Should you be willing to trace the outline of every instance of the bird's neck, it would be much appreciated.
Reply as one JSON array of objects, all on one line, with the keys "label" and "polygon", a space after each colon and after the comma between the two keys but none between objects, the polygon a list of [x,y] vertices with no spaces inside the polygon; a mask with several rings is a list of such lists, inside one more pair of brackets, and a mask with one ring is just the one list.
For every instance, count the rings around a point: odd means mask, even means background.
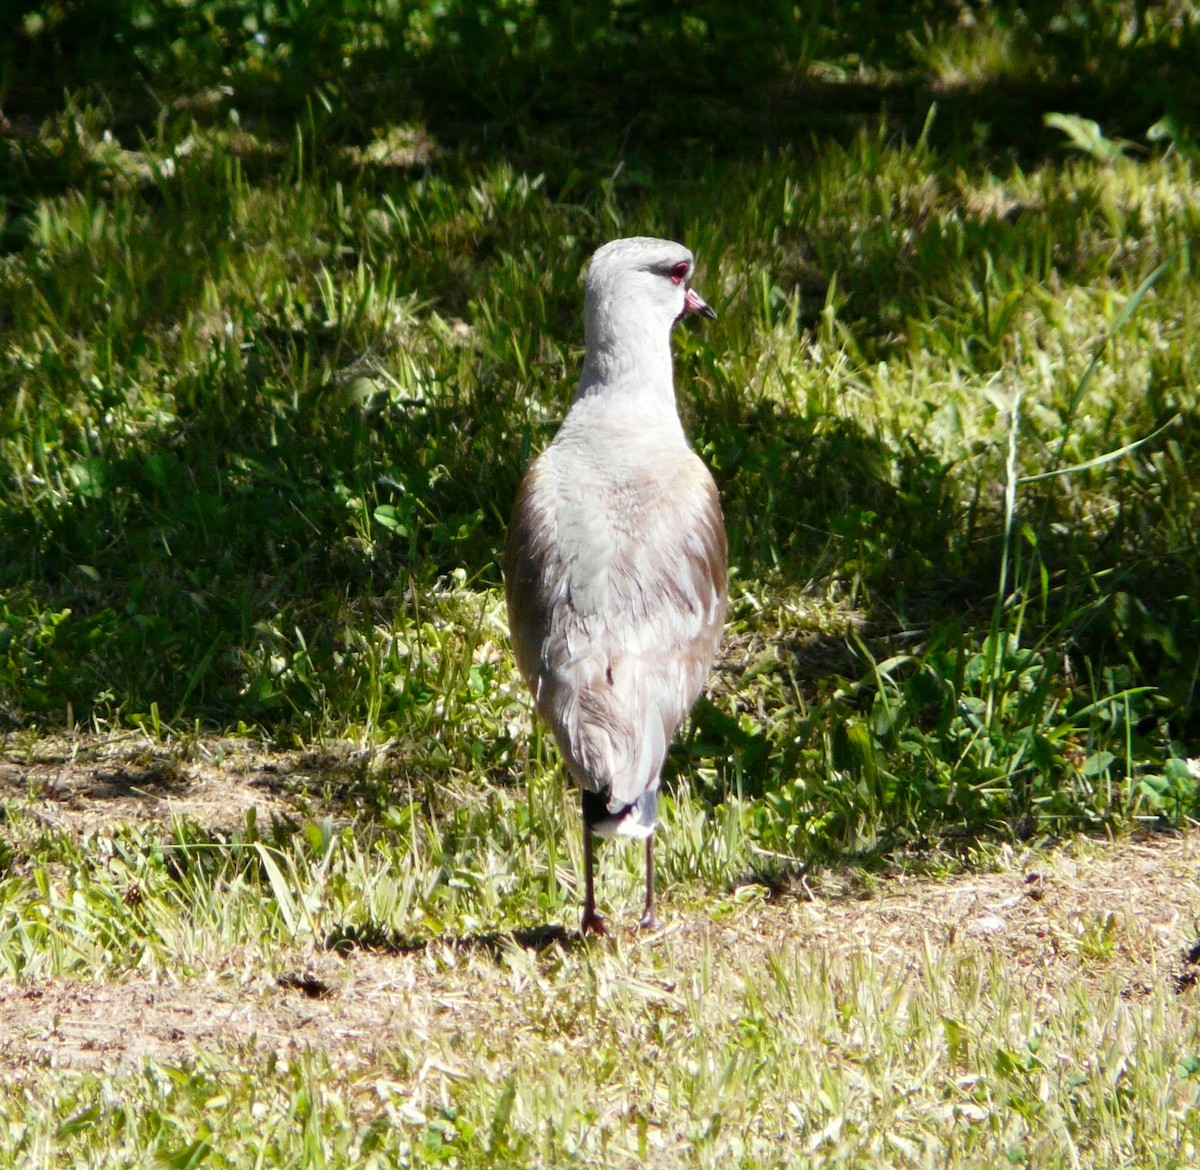
[{"label": "bird's neck", "polygon": [[635,394],[665,411],[676,412],[673,379],[673,366],[669,335],[663,328],[661,321],[640,319],[626,315],[623,320],[609,320],[609,327],[592,327],[587,330],[585,360],[574,398],[578,400],[595,394],[622,395],[626,392]]}]

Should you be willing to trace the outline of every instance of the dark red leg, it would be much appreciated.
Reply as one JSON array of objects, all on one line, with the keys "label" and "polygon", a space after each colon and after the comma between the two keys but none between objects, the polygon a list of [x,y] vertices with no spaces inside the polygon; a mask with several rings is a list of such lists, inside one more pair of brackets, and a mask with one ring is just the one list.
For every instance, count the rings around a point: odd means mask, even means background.
[{"label": "dark red leg", "polygon": [[644,913],[640,921],[639,926],[644,929],[654,929],[659,925],[655,912],[654,883],[654,866],[653,833],[646,838],[646,892]]},{"label": "dark red leg", "polygon": [[594,859],[593,855],[594,845],[594,838],[590,828],[585,820],[583,827],[583,835],[585,870],[585,892],[584,907],[581,925],[581,935],[591,934],[604,935],[608,932],[604,919],[596,912],[594,893]]}]

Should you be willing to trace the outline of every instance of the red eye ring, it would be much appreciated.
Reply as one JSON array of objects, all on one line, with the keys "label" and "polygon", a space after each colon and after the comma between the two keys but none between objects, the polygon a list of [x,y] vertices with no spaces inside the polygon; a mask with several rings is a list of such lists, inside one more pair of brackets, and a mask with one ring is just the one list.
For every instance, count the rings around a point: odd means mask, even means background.
[{"label": "red eye ring", "polygon": [[680,261],[671,268],[669,275],[673,283],[678,284],[688,275],[690,268],[688,261]]}]

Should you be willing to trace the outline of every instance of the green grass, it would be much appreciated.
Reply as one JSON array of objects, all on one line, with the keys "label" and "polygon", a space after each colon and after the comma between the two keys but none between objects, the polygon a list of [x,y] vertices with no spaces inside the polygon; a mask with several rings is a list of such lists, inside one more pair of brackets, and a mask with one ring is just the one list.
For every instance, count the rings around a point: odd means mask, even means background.
[{"label": "green grass", "polygon": [[[1033,815],[1091,824],[1162,809],[1142,784],[1184,751],[1196,675],[1195,492],[1190,472],[1196,324],[1188,244],[1199,217],[1185,159],[1059,163],[999,176],[946,168],[928,146],[868,133],[801,159],[705,163],[663,221],[649,200],[601,209],[599,226],[506,163],[431,168],[382,195],[370,175],[353,184],[305,171],[305,133],[276,161],[287,181],[250,180],[225,131],[190,126],[183,156],[167,127],[139,153],[140,184],[43,199],[30,219],[30,242],[5,260],[8,328],[2,693],[10,725],[253,725],[281,738],[402,736],[423,757],[432,738],[448,769],[508,776],[524,769],[506,725],[519,705],[499,614],[496,553],[519,470],[551,432],[577,361],[578,273],[596,240],[614,232],[667,231],[690,239],[723,318],[710,332],[679,337],[683,410],[723,489],[736,579],[732,636],[761,637],[776,653],[742,687],[735,655],[697,751],[725,792],[740,782],[761,796],[800,774],[878,786],[895,812],[872,836],[903,831],[957,791],[947,817],[990,826]],[[804,632],[848,629],[856,627],[832,685],[805,665]],[[1062,760],[1063,743],[1111,756],[1096,796]],[[871,750],[855,764],[826,734],[859,721]],[[96,109],[75,112],[93,154],[107,157]]]},{"label": "green grass", "polygon": [[[1018,845],[1188,825],[1196,819],[1200,592],[1200,300],[1196,299],[1200,9],[1180,3],[838,5],[657,5],[415,4],[29,4],[0,61],[0,730],[6,758],[35,758],[52,733],[87,746],[132,733],[182,777],[230,734],[269,750],[312,746],[317,778],[286,819],[56,831],[12,815],[0,875],[0,967],[16,985],[52,980],[210,979],[231,954],[267,981],[341,942],[414,946],[574,919],[579,846],[574,806],[508,652],[497,554],[519,474],[561,419],[581,359],[581,272],[593,248],[619,234],[671,235],[692,246],[717,323],[676,331],[676,370],[684,422],[722,490],[734,576],[725,655],[672,758],[660,855],[668,906],[738,918],[743,890],[789,888],[814,866],[854,864],[864,884],[883,873],[952,871]],[[204,1051],[187,1069],[142,1066],[123,1106],[111,1071],[34,1072],[0,1095],[0,1129],[27,1164],[338,1164],[616,1162],[641,1150],[650,1164],[772,1164],[771,1134],[793,1134],[796,1164],[1185,1165],[1194,1158],[1194,1030],[1169,995],[1131,1005],[1059,991],[1049,1018],[1013,972],[981,969],[951,950],[899,975],[861,955],[808,955],[788,936],[754,973],[725,969],[693,948],[446,953],[458,990],[501,973],[534,996],[514,1017],[521,1057],[504,1065],[472,1029],[415,1105],[344,1070],[322,1045],[295,1062]],[[603,899],[617,910],[637,901],[638,857],[605,849]],[[418,1036],[394,1055],[407,1094],[427,1055]],[[614,973],[629,962],[665,993],[622,991]]]},{"label": "green grass", "polygon": [[[1195,1106],[1195,1081],[1158,1037],[1177,1022],[1171,1006],[1158,1002],[1108,1015],[1081,999],[1071,1003],[1062,1020],[1039,1025],[1033,1007],[992,982],[984,964],[933,968],[880,995],[881,973],[869,960],[823,965],[789,953],[759,982],[694,975],[668,993],[653,984],[614,996],[601,990],[627,956],[580,959],[561,974],[578,987],[525,1005],[530,1019],[573,1016],[586,1035],[551,1023],[545,1035],[522,1036],[505,1057],[489,1043],[448,1045],[431,1087],[410,1100],[379,1101],[396,1084],[346,1072],[318,1053],[286,1062],[202,1059],[188,1070],[151,1064],[131,1077],[91,1073],[51,1079],[43,1074],[0,1098],[0,1125],[20,1136],[12,1153],[80,1164],[100,1158],[119,1164],[312,1166],[479,1165],[751,1165],[1035,1165],[1184,1166],[1195,1154],[1195,1133],[1181,1133],[1180,1117]],[[430,1059],[427,1047],[399,1045],[391,1057],[396,1079]],[[642,1068],[624,1063],[620,1035],[638,1034],[648,1058]],[[707,1004],[718,996],[740,1010],[738,1019],[716,1018]],[[973,1016],[961,1026],[943,1014],[947,999]],[[1084,1035],[1095,1048],[1087,1063],[1073,1057]],[[546,1059],[547,1039],[557,1058],[549,1069],[527,1063]],[[512,961],[514,979],[529,975],[520,958]],[[658,977],[679,974],[668,956]],[[493,1068],[491,1075],[466,1072],[472,1065]],[[691,1126],[673,1119],[705,1118]]]},{"label": "green grass", "polygon": [[[706,892],[693,912],[678,894],[712,874],[685,874],[686,813],[676,806],[666,820],[673,925],[656,939],[627,935],[594,946],[547,933],[541,940],[494,927],[563,913],[551,891],[556,833],[532,835],[514,800],[496,796],[497,826],[514,838],[502,852],[458,811],[427,816],[410,809],[340,829],[319,820],[211,834],[192,824],[68,835],[10,809],[0,941],[10,994],[34,993],[5,1023],[6,1047],[21,1060],[0,1091],[0,1131],[10,1165],[584,1165],[1185,1166],[1197,1156],[1197,1036],[1194,1012],[1161,971],[1145,986],[1162,938],[1112,890],[1093,901],[1087,886],[1114,882],[1139,859],[1084,852],[1067,864],[1025,855],[1044,874],[1048,910],[1034,966],[1004,946],[964,945],[945,929],[981,897],[946,886],[928,896],[963,908],[945,915],[929,906],[919,926],[892,928],[901,898],[843,900],[831,888],[818,903],[767,904],[763,887],[745,886],[727,897]],[[632,914],[640,892],[616,870],[626,859],[603,853],[604,886]],[[162,1013],[174,1005],[191,1047],[163,1034]],[[128,1067],[118,1067],[120,1050],[139,1037],[151,1053]],[[1185,887],[1194,881],[1194,857],[1173,854]],[[560,880],[578,873],[580,858],[558,859]],[[107,1007],[88,1007],[106,983],[117,988]],[[52,1016],[35,1014],[44,996],[59,1003]],[[1008,889],[1028,887],[1010,869]]]}]

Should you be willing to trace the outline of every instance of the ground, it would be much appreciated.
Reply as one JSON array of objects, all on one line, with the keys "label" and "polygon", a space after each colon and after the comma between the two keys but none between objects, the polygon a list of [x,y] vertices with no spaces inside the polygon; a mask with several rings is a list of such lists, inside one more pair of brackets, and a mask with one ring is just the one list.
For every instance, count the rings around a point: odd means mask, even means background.
[{"label": "ground", "polygon": [[[614,948],[639,995],[671,1002],[676,992],[670,973],[707,961],[749,972],[784,948],[837,963],[865,955],[897,981],[920,969],[973,955],[995,964],[1036,1003],[1074,985],[1086,992],[1119,983],[1121,998],[1137,1000],[1164,986],[1179,997],[1195,997],[1200,887],[1200,837],[1178,832],[1114,840],[1083,840],[1044,854],[1001,853],[995,870],[932,880],[895,875],[864,888],[862,879],[821,872],[777,897],[756,889],[722,900],[716,913],[701,900],[680,909],[669,907],[663,928],[653,933],[620,932],[612,941],[582,943],[572,928],[543,925],[524,934],[442,939],[383,952],[357,948],[343,954],[298,947],[273,975],[231,953],[201,979],[178,980],[168,975],[95,983],[69,979],[0,981],[0,1075],[11,1077],[26,1068],[111,1068],[151,1058],[175,1064],[197,1052],[241,1052],[247,1045],[285,1058],[319,1048],[349,1071],[379,1065],[398,1042],[427,1037],[429,1053],[449,1052],[453,1038],[476,1028],[499,1034],[533,1025],[516,954],[594,946]],[[252,805],[262,817],[294,811],[294,794],[310,786],[319,763],[301,753],[265,755],[237,741],[206,745],[189,764],[166,763],[131,740],[75,752],[58,747],[32,758],[0,758],[0,798],[60,829],[90,833],[112,822],[145,824],[182,816],[215,826],[238,824]],[[549,1011],[543,986],[537,1012]]]}]

